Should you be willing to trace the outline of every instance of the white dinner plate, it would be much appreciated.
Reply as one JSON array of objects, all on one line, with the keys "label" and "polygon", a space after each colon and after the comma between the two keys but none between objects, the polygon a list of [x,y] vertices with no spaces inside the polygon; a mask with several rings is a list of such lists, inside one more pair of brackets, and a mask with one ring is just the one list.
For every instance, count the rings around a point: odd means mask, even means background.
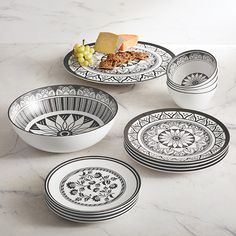
[{"label": "white dinner plate", "polygon": [[227,154],[227,152],[218,157],[216,160],[210,162],[210,163],[200,166],[192,168],[182,168],[166,167],[161,166],[157,164],[153,164],[147,163],[148,162],[142,160],[138,157],[136,156],[128,150],[126,150],[127,152],[133,160],[142,165],[148,168],[159,171],[163,172],[174,173],[188,173],[190,172],[202,170],[210,167],[216,164],[222,160]]},{"label": "white dinner plate", "polygon": [[229,147],[227,147],[220,153],[216,155],[209,159],[203,160],[200,162],[192,163],[184,162],[178,163],[172,162],[174,163],[166,162],[166,163],[162,161],[154,160],[150,158],[145,157],[147,156],[140,155],[133,150],[128,144],[124,143],[124,146],[126,150],[130,150],[128,151],[133,154],[138,158],[139,158],[144,161],[151,164],[157,164],[164,167],[170,167],[181,168],[196,167],[200,165],[206,164],[211,162],[218,158],[220,156],[227,152],[228,152]]}]

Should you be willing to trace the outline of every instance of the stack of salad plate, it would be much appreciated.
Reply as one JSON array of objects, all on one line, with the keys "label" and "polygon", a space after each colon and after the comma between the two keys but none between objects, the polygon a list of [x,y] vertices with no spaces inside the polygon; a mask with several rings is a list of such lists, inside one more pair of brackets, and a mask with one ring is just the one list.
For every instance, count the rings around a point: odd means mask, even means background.
[{"label": "stack of salad plate", "polygon": [[76,222],[87,223],[91,223],[103,221],[115,218],[127,212],[133,208],[137,201],[141,183],[140,176],[131,166],[124,162],[113,158],[101,156],[86,156],[69,160],[56,166],[48,175],[45,181],[45,201],[49,209],[57,215],[65,219]]}]

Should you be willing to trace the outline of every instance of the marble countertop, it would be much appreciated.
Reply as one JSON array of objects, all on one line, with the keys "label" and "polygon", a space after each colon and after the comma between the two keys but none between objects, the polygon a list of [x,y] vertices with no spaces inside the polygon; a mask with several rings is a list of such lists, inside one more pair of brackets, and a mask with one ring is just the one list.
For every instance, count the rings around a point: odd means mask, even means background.
[{"label": "marble countertop", "polygon": [[[137,235],[186,236],[190,235],[229,236],[236,235],[236,189],[235,185],[236,173],[236,121],[234,117],[236,113],[236,30],[223,22],[236,22],[232,0],[226,6],[223,1],[180,1],[156,1],[152,0],[136,3],[132,0],[124,2],[120,0],[110,1],[38,1],[3,0],[0,4],[0,24],[2,31],[0,42],[0,144],[0,235],[8,236],[75,235],[87,236],[94,235],[120,236]],[[64,56],[81,37],[93,41],[99,31],[131,32],[138,33],[145,40],[165,46],[176,54],[186,50],[199,48],[210,52],[216,56],[219,66],[219,85],[215,96],[206,112],[221,120],[229,129],[231,136],[230,149],[226,158],[216,166],[200,172],[185,174],[167,174],[154,171],[141,166],[130,159],[123,147],[123,130],[125,125],[132,117],[149,110],[168,107],[177,107],[169,95],[165,83],[165,77],[132,86],[109,86],[87,83],[68,74],[63,68],[62,61]],[[12,100],[26,91],[42,86],[68,83],[89,85],[103,89],[113,95],[119,103],[119,109],[117,121],[109,133],[102,141],[87,149],[79,152],[66,154],[55,154],[39,151],[27,145],[14,132],[7,118],[7,109]],[[70,158],[92,154],[109,156],[123,160],[132,165],[141,174],[142,186],[139,201],[132,211],[114,220],[96,224],[76,224],[60,219],[48,210],[43,201],[43,186],[46,175],[54,166]],[[222,13],[221,8],[227,13]]]}]

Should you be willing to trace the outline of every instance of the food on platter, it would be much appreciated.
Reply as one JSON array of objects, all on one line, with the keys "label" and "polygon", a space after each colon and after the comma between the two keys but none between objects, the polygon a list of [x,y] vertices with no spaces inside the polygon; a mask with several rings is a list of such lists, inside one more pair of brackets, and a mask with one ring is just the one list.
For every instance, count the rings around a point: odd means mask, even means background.
[{"label": "food on platter", "polygon": [[75,57],[81,66],[89,66],[93,65],[93,61],[96,61],[95,66],[101,69],[107,70],[111,70],[115,68],[126,64],[131,61],[138,60],[146,60],[149,56],[148,52],[135,51],[134,47],[138,44],[138,36],[131,34],[120,34],[120,35],[108,32],[100,32],[96,41],[93,47],[84,44],[84,39],[82,44],[75,44],[74,46],[73,53]]},{"label": "food on platter", "polygon": [[126,34],[122,34],[120,35],[123,39],[123,41],[119,50],[122,51],[126,51],[132,47],[136,46],[138,41],[138,36],[136,35]]},{"label": "food on platter", "polygon": [[95,51],[94,48],[93,48],[88,45],[84,45],[85,41],[84,39],[82,45],[80,44],[75,44],[73,49],[74,55],[77,59],[77,61],[81,64],[79,65],[85,66],[92,65],[93,63],[93,59],[92,57]]},{"label": "food on platter", "polygon": [[149,56],[149,54],[145,52],[129,51],[125,52],[118,52],[114,54],[108,54],[106,59],[102,60],[101,61],[99,64],[99,68],[102,69],[112,70],[113,69],[129,62],[135,60],[146,60]]},{"label": "food on platter", "polygon": [[112,33],[108,32],[100,32],[98,37],[97,39],[94,47],[95,51],[102,53],[108,54],[109,53],[116,53],[120,48],[124,40],[122,37],[122,36]]}]

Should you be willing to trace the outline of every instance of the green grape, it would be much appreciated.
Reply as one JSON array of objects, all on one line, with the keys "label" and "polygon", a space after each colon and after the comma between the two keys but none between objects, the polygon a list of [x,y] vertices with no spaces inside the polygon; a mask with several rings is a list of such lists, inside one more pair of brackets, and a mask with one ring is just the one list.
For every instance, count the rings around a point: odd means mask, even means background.
[{"label": "green grape", "polygon": [[94,48],[90,48],[90,53],[94,54],[93,53],[95,52]]},{"label": "green grape", "polygon": [[85,50],[83,53],[84,57],[85,56],[91,52]]},{"label": "green grape", "polygon": [[82,56],[81,58],[78,58],[79,63],[81,64],[85,62],[85,60]]},{"label": "green grape", "polygon": [[83,58],[84,57],[83,53],[78,53],[76,54],[77,58]]},{"label": "green grape", "polygon": [[88,45],[85,46],[85,51],[90,51],[90,46]]},{"label": "green grape", "polygon": [[81,46],[81,44],[75,44],[74,47],[75,52],[79,51],[78,50]]},{"label": "green grape", "polygon": [[87,61],[89,62],[89,65],[91,65],[93,64],[93,60],[91,59]]},{"label": "green grape", "polygon": [[78,49],[78,52],[84,52],[85,48],[84,46],[80,46]]},{"label": "green grape", "polygon": [[84,66],[88,66],[89,64],[89,63],[86,59],[83,63]]},{"label": "green grape", "polygon": [[92,54],[91,53],[87,53],[85,56],[85,59],[88,60],[92,58]]}]

